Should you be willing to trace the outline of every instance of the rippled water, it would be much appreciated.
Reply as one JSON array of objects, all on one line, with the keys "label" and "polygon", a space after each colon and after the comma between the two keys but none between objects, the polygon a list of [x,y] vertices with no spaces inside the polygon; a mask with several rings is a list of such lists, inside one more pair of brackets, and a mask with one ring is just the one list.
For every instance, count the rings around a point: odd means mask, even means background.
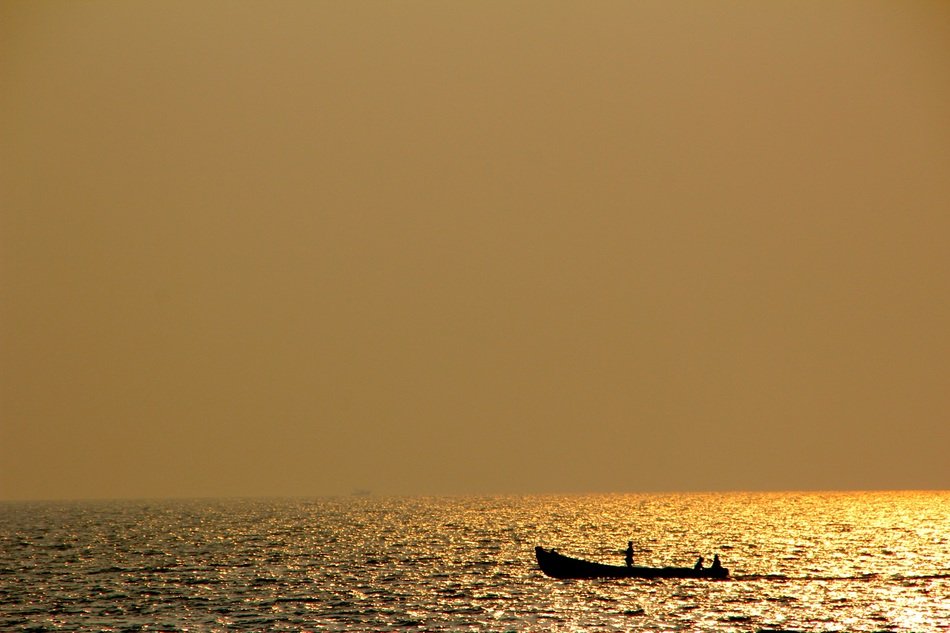
[{"label": "rippled water", "polygon": [[[753,631],[776,629],[812,631],[947,631],[950,626],[950,492],[911,493],[628,495],[427,498],[333,498],[306,500],[254,500],[0,504],[0,631],[456,631],[637,631],[642,630]],[[542,576],[532,555],[535,544],[557,547],[562,553],[621,565],[627,540],[634,540],[637,565],[691,565],[697,555],[719,554],[733,573],[732,580],[555,580]]]}]

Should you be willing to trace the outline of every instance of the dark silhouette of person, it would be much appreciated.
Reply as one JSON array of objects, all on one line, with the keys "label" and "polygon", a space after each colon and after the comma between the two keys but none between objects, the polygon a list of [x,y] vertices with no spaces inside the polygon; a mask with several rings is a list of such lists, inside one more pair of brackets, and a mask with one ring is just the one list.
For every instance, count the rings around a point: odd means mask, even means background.
[{"label": "dark silhouette of person", "polygon": [[697,561],[694,567],[695,570],[702,570],[703,568],[704,558],[701,556],[699,556]]},{"label": "dark silhouette of person", "polygon": [[722,567],[719,556],[718,554],[715,554],[711,569],[719,569]]},{"label": "dark silhouette of person", "polygon": [[633,548],[632,541],[628,541],[628,545],[625,553],[625,557],[626,565],[630,568],[633,564]]}]

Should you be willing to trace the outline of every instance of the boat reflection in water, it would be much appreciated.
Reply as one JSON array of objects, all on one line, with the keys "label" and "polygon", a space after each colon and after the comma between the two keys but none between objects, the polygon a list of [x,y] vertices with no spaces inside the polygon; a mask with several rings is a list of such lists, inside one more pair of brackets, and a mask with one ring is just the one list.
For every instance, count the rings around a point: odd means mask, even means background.
[{"label": "boat reflection in water", "polygon": [[553,549],[547,550],[537,545],[535,552],[539,566],[546,575],[561,579],[614,578],[682,578],[723,579],[729,577],[729,569],[719,566],[705,568],[621,566],[591,562],[562,555]]}]

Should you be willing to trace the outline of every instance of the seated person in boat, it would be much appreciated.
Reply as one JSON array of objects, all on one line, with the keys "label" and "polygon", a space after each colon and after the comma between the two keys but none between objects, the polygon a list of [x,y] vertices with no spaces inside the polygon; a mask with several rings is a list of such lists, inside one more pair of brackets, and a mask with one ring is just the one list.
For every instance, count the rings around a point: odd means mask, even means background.
[{"label": "seated person in boat", "polygon": [[704,558],[701,556],[699,556],[697,561],[694,567],[695,570],[702,570],[703,568]]},{"label": "seated person in boat", "polygon": [[718,554],[715,554],[711,569],[719,569],[722,567],[719,556]]}]

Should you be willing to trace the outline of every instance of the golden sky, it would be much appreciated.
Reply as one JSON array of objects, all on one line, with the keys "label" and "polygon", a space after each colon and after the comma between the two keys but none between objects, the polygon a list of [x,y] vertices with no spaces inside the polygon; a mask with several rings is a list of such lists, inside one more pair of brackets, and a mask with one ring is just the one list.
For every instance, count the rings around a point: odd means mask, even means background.
[{"label": "golden sky", "polygon": [[684,490],[949,488],[947,448],[950,384],[950,4],[937,2],[192,2],[0,2],[0,499],[345,494],[356,487],[395,494]]}]

